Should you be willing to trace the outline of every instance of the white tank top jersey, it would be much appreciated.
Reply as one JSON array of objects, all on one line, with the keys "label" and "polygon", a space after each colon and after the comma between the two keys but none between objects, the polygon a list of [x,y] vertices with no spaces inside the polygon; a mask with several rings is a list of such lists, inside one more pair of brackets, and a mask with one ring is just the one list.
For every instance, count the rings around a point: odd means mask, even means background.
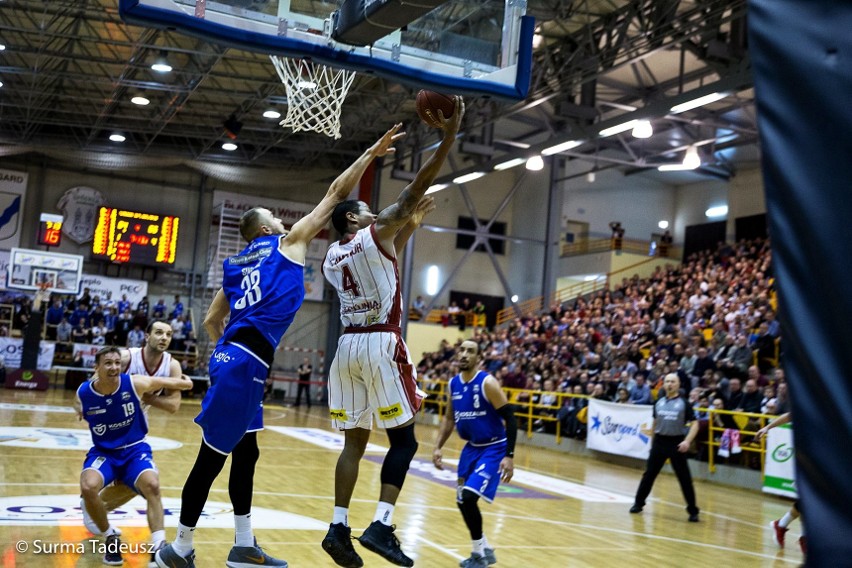
[{"label": "white tank top jersey", "polygon": [[[166,377],[170,377],[170,365],[172,358],[170,353],[164,351],[160,364],[155,368],[150,368],[146,365],[142,354],[144,347],[140,348],[129,348],[130,360],[128,367],[122,372],[132,375],[136,374],[149,376]],[[143,411],[147,411],[150,406],[149,404],[142,402],[142,407]],[[159,395],[163,393],[163,388],[155,394]]]},{"label": "white tank top jersey", "polygon": [[383,249],[376,236],[374,224],[360,230],[348,240],[337,241],[329,247],[322,269],[324,276],[337,291],[341,306],[341,321],[345,327],[361,327],[382,324],[397,326],[401,325],[401,293],[399,283],[399,275],[395,257]]}]

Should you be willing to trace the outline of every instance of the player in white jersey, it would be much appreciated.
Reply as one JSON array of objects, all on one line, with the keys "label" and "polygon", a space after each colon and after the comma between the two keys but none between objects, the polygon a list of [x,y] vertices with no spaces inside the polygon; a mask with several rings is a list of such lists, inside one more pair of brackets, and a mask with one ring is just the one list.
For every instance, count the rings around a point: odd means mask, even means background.
[{"label": "player in white jersey", "polygon": [[364,563],[351,544],[351,530],[348,523],[348,509],[357,479],[359,463],[369,439],[373,413],[387,432],[390,446],[381,470],[381,491],[374,521],[358,540],[367,549],[400,566],[413,566],[413,560],[403,553],[392,526],[393,510],[409,466],[418,446],[414,433],[414,415],[419,409],[423,394],[417,391],[415,369],[401,335],[402,300],[396,256],[425,213],[433,207],[431,199],[422,199],[439,172],[454,143],[464,112],[464,102],[457,96],[455,113],[448,119],[440,118],[443,140],[412,181],[401,193],[397,201],[376,215],[362,201],[346,201],[337,206],[332,215],[333,226],[344,238],[330,246],[323,267],[324,277],[336,288],[341,304],[341,319],[345,328],[330,370],[329,383],[329,406],[333,425],[344,431],[346,441],[335,471],[335,505],[333,519],[322,546],[339,566],[360,568]]},{"label": "player in white jersey", "polygon": [[[146,331],[144,347],[138,348],[121,349],[121,368],[123,373],[143,376],[180,378],[182,374],[180,364],[167,351],[172,339],[172,328],[168,323],[156,321],[149,324]],[[179,409],[181,400],[181,391],[159,390],[161,391],[142,394],[142,409],[147,412],[148,408],[154,407],[173,414]],[[99,493],[107,512],[121,507],[137,495],[133,489],[122,483],[116,482],[107,486]],[[88,530],[94,534],[100,534],[99,530],[81,502],[81,509],[83,513],[84,524]]]}]

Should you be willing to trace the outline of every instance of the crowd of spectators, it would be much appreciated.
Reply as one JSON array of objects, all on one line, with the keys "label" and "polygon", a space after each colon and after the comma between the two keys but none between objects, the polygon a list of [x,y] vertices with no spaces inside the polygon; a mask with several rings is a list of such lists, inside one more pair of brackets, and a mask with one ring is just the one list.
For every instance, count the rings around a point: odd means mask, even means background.
[{"label": "crowd of spectators", "polygon": [[[483,330],[474,334],[483,356],[482,367],[496,377],[504,388],[530,390],[514,398],[516,403],[542,403],[555,393],[574,393],[626,404],[651,404],[665,374],[678,373],[684,392],[694,405],[777,415],[789,410],[786,381],[778,362],[780,327],[776,319],[769,241],[755,240],[720,246],[715,250],[692,255],[680,266],[659,267],[649,278],[626,278],[612,289],[550,307],[547,313],[515,320],[505,328],[492,332]],[[445,381],[458,372],[454,359],[455,347],[445,341],[435,353],[425,353],[417,368],[422,388],[434,391],[438,381]],[[583,437],[585,430],[577,416],[586,402],[565,397],[563,406],[552,411],[560,420],[564,436]],[[552,428],[555,422],[536,423],[537,430]]]},{"label": "crowd of spectators", "polygon": [[[72,296],[53,294],[42,308],[44,315],[44,339],[57,341],[57,352],[71,352],[73,342],[96,345],[115,345],[121,347],[141,347],[144,343],[145,331],[151,321],[165,321],[172,327],[173,335],[170,351],[190,351],[194,345],[195,337],[191,320],[178,294],[170,307],[162,297],[152,308],[146,296],[134,306],[124,294],[120,300],[115,300],[109,291],[104,299],[92,294],[86,287],[79,299]],[[13,301],[12,329],[22,330],[29,322],[32,312],[32,300],[26,296],[20,296]]]}]

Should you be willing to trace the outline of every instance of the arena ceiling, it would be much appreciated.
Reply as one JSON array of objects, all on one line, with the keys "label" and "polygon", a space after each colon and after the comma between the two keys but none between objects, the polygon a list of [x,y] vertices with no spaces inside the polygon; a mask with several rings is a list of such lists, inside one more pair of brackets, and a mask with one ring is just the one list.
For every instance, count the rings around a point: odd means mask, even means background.
[{"label": "arena ceiling", "polygon": [[[262,111],[286,105],[286,93],[267,57],[167,31],[125,24],[119,17],[116,0],[0,0],[0,82],[0,155],[34,151],[47,151],[177,158],[269,167],[338,168],[348,163],[393,122],[404,121],[410,134],[400,158],[398,170],[412,169],[418,161],[408,159],[437,140],[436,132],[418,124],[413,105],[414,89],[368,75],[358,75],[343,110],[342,139],[334,140],[318,134],[295,134],[262,117]],[[538,22],[531,92],[527,100],[515,104],[469,97],[458,170],[527,155],[552,139],[584,139],[589,142],[562,154],[577,163],[576,176],[591,169],[618,168],[626,173],[656,173],[656,164],[681,162],[686,147],[697,147],[705,164],[696,173],[726,178],[734,174],[739,164],[756,161],[758,139],[746,35],[746,0],[528,0],[528,11]],[[634,139],[629,132],[603,138],[597,136],[601,127],[633,118],[651,118],[655,134],[649,139]],[[669,113],[670,104],[716,88],[730,94],[725,99],[679,114]],[[222,150],[223,123],[232,114],[243,124],[235,153]],[[151,61],[165,53],[174,71],[164,75],[151,71]],[[124,143],[110,142],[109,136],[118,131],[127,137]],[[151,103],[140,107],[130,100],[143,94]]]}]

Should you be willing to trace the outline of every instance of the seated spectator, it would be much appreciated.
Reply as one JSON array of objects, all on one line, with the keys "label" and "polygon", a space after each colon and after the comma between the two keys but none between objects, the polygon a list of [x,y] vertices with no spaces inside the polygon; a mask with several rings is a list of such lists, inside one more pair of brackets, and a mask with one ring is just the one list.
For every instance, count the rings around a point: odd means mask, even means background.
[{"label": "seated spectator", "polygon": [[[775,414],[774,410],[776,409],[775,387],[772,385],[767,385],[763,390],[763,395],[760,404],[760,412],[764,414]],[[771,404],[771,410],[769,409]]]},{"label": "seated spectator", "polygon": [[130,331],[127,337],[127,348],[142,347],[144,343],[145,332],[137,325]]},{"label": "seated spectator", "polygon": [[418,295],[414,301],[411,308],[411,319],[418,320],[425,318],[426,314],[425,313],[426,304],[422,296]]},{"label": "seated spectator", "polygon": [[632,404],[636,404],[647,405],[652,404],[651,394],[651,390],[647,383],[644,375],[640,373],[637,373],[634,379],[635,381],[635,385],[633,389],[630,393],[629,402]]},{"label": "seated spectator", "polygon": [[616,395],[614,402],[621,404],[630,404],[629,397],[630,393],[626,387],[618,387]]},{"label": "seated spectator", "polygon": [[760,413],[761,405],[762,395],[758,388],[756,381],[752,379],[750,379],[745,382],[744,392],[738,410],[751,413]]},{"label": "seated spectator", "polygon": [[144,313],[147,317],[149,310],[149,304],[148,297],[144,296],[140,301],[135,308],[136,311]]},{"label": "seated spectator", "polygon": [[106,336],[108,332],[105,323],[102,318],[90,331],[91,337],[91,345],[105,345],[106,341]]},{"label": "seated spectator", "polygon": [[170,313],[170,317],[174,319],[179,317],[179,316],[183,315],[184,311],[184,306],[181,300],[180,295],[175,295],[174,304],[173,302],[172,310]]},{"label": "seated spectator", "polygon": [[742,401],[744,394],[742,390],[742,385],[740,379],[733,378],[729,380],[726,396],[726,402],[725,407],[729,410],[742,410]]},{"label": "seated spectator", "polygon": [[[149,319],[145,312],[138,310],[133,318],[131,325],[134,327],[138,326],[138,327],[143,330],[148,329]],[[158,321],[161,321],[156,318],[152,318]]]}]

